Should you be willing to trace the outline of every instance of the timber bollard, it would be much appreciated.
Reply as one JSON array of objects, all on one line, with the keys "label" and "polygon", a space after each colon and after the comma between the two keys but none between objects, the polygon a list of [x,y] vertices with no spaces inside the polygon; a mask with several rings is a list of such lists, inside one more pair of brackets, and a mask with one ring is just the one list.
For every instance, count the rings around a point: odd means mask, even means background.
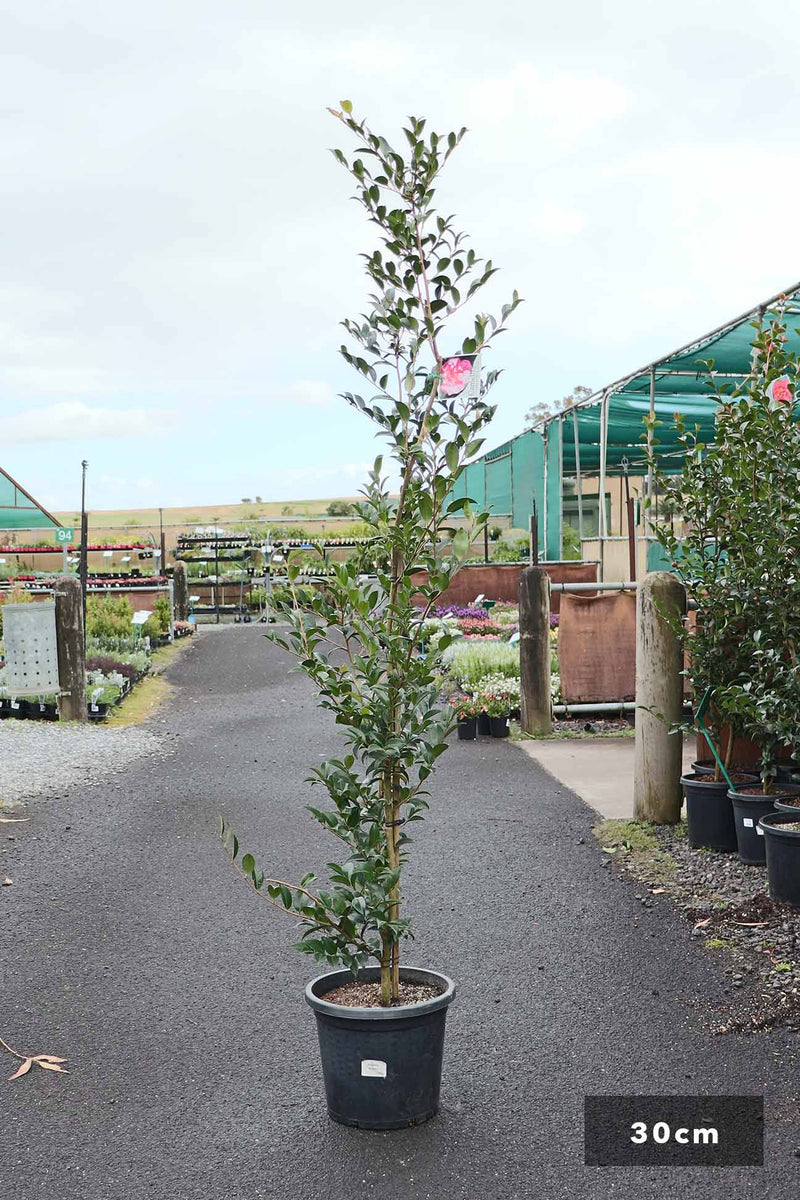
[{"label": "timber bollard", "polygon": [[686,592],[680,581],[669,572],[660,571],[647,574],[637,592],[635,769],[634,788],[634,816],[636,820],[659,824],[678,823],[681,811],[682,736],[678,733],[670,734],[669,729],[681,721],[683,705],[683,653],[680,638],[661,613],[670,613],[682,618],[686,610]]},{"label": "timber bollard", "polygon": [[552,734],[550,620],[550,579],[544,568],[533,566],[521,572],[519,588],[519,620],[521,684],[521,727],[524,732],[536,735]]},{"label": "timber bollard", "polygon": [[187,621],[189,613],[188,584],[186,564],[179,560],[174,567],[173,583],[174,591],[174,607],[175,619],[181,621]]},{"label": "timber bollard", "polygon": [[62,576],[57,579],[54,591],[58,664],[60,693],[59,700],[59,721],[88,721],[86,692],[84,622],[83,615],[83,598],[81,580],[73,576]]}]

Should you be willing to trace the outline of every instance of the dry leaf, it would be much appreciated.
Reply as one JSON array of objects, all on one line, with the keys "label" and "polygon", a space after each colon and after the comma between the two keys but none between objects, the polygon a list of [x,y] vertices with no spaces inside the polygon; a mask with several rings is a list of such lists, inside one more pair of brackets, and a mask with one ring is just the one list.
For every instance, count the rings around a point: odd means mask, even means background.
[{"label": "dry leaf", "polygon": [[2,886],[11,886],[13,883],[12,879],[6,876],[2,881]]},{"label": "dry leaf", "polygon": [[14,818],[0,817],[0,823],[19,823],[26,822],[30,820],[30,818]]},{"label": "dry leaf", "polygon": [[667,889],[660,887],[658,888],[652,889],[651,894],[656,895],[663,894]]},{"label": "dry leaf", "polygon": [[738,926],[747,927],[762,927],[768,925],[770,921],[766,920],[765,921],[747,922],[731,921],[731,923]]},{"label": "dry leaf", "polygon": [[68,1061],[67,1059],[55,1056],[43,1054],[44,1055],[33,1056],[33,1061],[40,1063],[44,1062],[57,1063],[62,1063]]},{"label": "dry leaf", "polygon": [[42,1061],[41,1058],[34,1059],[41,1068],[62,1073],[69,1073],[62,1067],[54,1063]]},{"label": "dry leaf", "polygon": [[31,1068],[33,1060],[30,1058],[26,1058],[21,1065],[8,1079],[10,1081],[15,1079],[27,1073]]},{"label": "dry leaf", "polygon": [[711,921],[711,916],[702,920],[698,921],[694,927],[696,929],[704,928],[709,925]]}]

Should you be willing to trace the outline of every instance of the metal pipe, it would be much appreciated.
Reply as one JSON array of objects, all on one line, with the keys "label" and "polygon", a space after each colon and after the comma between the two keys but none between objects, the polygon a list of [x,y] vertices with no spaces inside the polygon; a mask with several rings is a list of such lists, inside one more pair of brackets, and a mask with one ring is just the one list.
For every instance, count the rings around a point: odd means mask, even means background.
[{"label": "metal pipe", "polygon": [[638,585],[634,580],[626,582],[601,582],[551,583],[551,592],[570,593],[582,593],[598,591],[635,591]]},{"label": "metal pipe", "polygon": [[581,544],[581,557],[583,557],[583,512],[582,489],[582,479],[580,457],[580,448],[577,413],[573,405],[572,417],[573,421],[576,473],[576,486],[578,506],[578,524],[579,540]]},{"label": "metal pipe", "polygon": [[598,532],[600,545],[600,572],[602,577],[604,570],[604,544],[608,534],[606,515],[605,494],[607,455],[607,445],[609,393],[605,393],[601,410],[600,432],[601,436],[600,451],[599,508]]},{"label": "metal pipe", "polygon": [[596,714],[621,714],[636,711],[636,702],[610,702],[608,703],[591,703],[568,705],[562,704],[553,706],[552,712],[556,716],[567,716],[575,714],[587,715],[591,713]]}]

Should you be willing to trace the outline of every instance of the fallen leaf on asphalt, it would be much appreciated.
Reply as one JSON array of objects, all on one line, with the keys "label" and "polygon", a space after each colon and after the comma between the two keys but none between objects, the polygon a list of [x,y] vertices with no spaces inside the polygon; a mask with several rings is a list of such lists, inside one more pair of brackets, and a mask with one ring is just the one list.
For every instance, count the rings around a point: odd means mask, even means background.
[{"label": "fallen leaf on asphalt", "polygon": [[0,817],[0,823],[19,823],[26,822],[30,820],[30,818],[14,818]]},{"label": "fallen leaf on asphalt", "polygon": [[13,883],[12,879],[6,876],[2,881],[2,886],[11,886]]},{"label": "fallen leaf on asphalt", "polygon": [[694,927],[695,929],[704,928],[710,924],[711,918],[709,917],[704,919],[697,922]]},{"label": "fallen leaf on asphalt", "polygon": [[660,887],[652,890],[651,894],[654,895],[663,894],[667,889]]},{"label": "fallen leaf on asphalt", "polygon": [[67,1059],[48,1054],[32,1055],[25,1055],[13,1050],[0,1036],[0,1046],[16,1057],[23,1060],[21,1066],[9,1077],[9,1081],[16,1079],[28,1073],[34,1064],[44,1069],[60,1073],[70,1073],[58,1064],[65,1063]]}]

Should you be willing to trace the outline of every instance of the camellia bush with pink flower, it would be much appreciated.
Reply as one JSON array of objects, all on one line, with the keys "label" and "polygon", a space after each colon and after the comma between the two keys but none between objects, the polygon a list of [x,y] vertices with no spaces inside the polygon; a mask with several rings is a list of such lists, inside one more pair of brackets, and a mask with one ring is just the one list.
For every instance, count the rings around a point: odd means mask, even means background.
[{"label": "camellia bush with pink flower", "polygon": [[766,785],[774,778],[780,748],[797,746],[800,703],[800,489],[798,479],[800,428],[797,398],[800,393],[800,361],[786,346],[786,329],[780,309],[755,325],[750,374],[734,386],[708,362],[708,381],[719,401],[714,442],[706,446],[679,418],[676,425],[685,456],[678,476],[665,476],[658,470],[658,421],[650,423],[655,445],[651,461],[662,492],[669,487],[670,502],[686,527],[682,533],[668,521],[654,522],[654,532],[699,610],[697,620],[688,629],[674,621],[688,649],[688,675],[698,701],[708,687],[714,690],[710,715],[717,744],[729,753],[736,733],[760,744]]}]

